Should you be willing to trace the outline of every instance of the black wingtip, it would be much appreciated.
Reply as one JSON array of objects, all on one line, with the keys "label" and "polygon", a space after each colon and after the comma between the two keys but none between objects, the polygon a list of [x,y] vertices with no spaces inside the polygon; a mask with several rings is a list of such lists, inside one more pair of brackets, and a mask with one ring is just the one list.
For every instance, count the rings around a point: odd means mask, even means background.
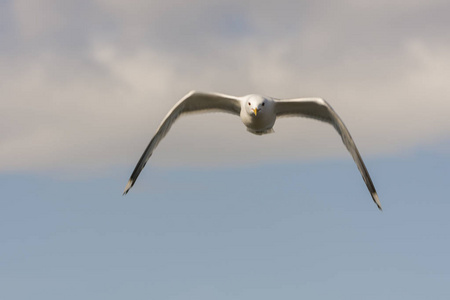
[{"label": "black wingtip", "polygon": [[130,179],[127,184],[123,193],[123,196],[125,196],[131,188],[133,186],[134,182],[134,181]]},{"label": "black wingtip", "polygon": [[383,210],[381,206],[381,204],[378,197],[377,193],[376,192],[372,194],[372,197],[375,203],[380,211],[384,211]]}]

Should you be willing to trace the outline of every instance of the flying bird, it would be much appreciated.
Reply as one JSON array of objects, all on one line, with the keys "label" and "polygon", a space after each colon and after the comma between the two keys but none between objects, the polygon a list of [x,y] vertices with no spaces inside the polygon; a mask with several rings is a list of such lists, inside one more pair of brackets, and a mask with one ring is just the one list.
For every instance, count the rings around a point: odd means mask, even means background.
[{"label": "flying bird", "polygon": [[167,114],[139,160],[124,190],[124,196],[131,189],[142,170],[151,156],[154,150],[170,129],[179,116],[186,113],[195,112],[218,111],[229,113],[239,116],[249,132],[258,135],[266,134],[273,132],[273,127],[277,117],[282,116],[297,116],[311,118],[331,124],[340,135],[345,146],[350,153],[358,168],[374,201],[380,210],[382,209],[378,197],[376,190],[366,167],[354,142],[349,132],[341,119],[328,103],[324,100],[320,98],[306,98],[288,99],[282,100],[253,94],[241,97],[232,96],[216,93],[207,93],[192,91],[178,101],[175,105]]}]

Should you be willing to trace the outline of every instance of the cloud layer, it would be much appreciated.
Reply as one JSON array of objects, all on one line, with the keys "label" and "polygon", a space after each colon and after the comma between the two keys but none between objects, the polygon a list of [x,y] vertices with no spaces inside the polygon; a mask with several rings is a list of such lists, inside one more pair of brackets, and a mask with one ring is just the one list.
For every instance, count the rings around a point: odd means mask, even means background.
[{"label": "cloud layer", "polygon": [[[0,3],[0,127],[0,171],[60,169],[64,170],[85,169],[90,171],[130,163],[134,165],[163,117],[175,102],[190,90],[214,91],[235,95],[258,93],[279,98],[318,96],[328,100],[346,123],[364,156],[403,153],[415,148],[444,144],[450,138],[450,101],[446,100],[450,92],[450,42],[447,31],[450,21],[445,14],[450,8],[448,1],[377,1],[342,1],[274,2],[244,1],[181,1],[31,1],[17,0]],[[274,135],[256,137],[248,134],[238,118],[226,115],[214,114],[182,118],[156,151],[154,164],[221,165],[245,161],[306,159],[347,155],[332,127],[309,120],[283,119],[277,122]]]}]

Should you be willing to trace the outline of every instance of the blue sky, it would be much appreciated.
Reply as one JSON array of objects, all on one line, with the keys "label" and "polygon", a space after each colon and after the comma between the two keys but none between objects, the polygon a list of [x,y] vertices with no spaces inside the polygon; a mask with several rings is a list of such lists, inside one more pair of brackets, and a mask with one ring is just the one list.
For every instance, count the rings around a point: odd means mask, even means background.
[{"label": "blue sky", "polygon": [[[341,1],[276,1],[188,1],[0,1],[0,128],[0,172],[3,194],[0,201],[0,299],[124,299],[272,299],[277,298],[362,299],[447,299],[450,279],[448,201],[445,181],[450,173],[449,65],[448,17],[449,5],[446,1]],[[131,171],[164,115],[178,99],[192,89],[239,95],[257,93],[280,98],[315,96],[326,98],[344,120],[360,150],[377,189],[384,211],[378,212],[353,161],[331,126],[310,120],[290,118],[277,121],[274,134],[261,137],[248,134],[238,119],[224,115],[196,115],[180,119],[157,149],[128,196],[121,195]]]},{"label": "blue sky", "polygon": [[448,156],[421,152],[402,159],[395,157],[367,160],[385,209],[382,213],[377,210],[350,159],[308,163],[260,165],[256,167],[224,168],[214,170],[149,168],[131,193],[123,198],[120,192],[128,170],[122,169],[96,179],[64,180],[42,176],[17,174],[1,176],[5,185],[1,218],[2,251],[0,276],[2,296],[10,299],[45,298],[77,299],[81,297],[121,299],[128,297],[139,299],[157,298],[174,299],[262,299],[307,297],[323,299],[330,298],[360,299],[399,298],[422,299],[426,296],[446,300],[448,282],[450,278],[448,254],[450,250],[448,235],[450,227],[447,214],[450,205],[445,195],[445,181],[450,167]]}]

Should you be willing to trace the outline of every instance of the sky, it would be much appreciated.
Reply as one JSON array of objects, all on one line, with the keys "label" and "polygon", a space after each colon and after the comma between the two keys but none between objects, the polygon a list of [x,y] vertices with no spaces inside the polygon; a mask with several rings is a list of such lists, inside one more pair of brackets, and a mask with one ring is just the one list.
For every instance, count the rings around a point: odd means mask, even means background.
[{"label": "sky", "polygon": [[[5,0],[0,2],[0,172],[3,195],[0,200],[0,299],[124,299],[268,299],[281,298],[396,299],[448,299],[450,276],[450,222],[446,216],[449,206],[445,180],[450,173],[450,85],[449,1],[287,1],[205,1]],[[332,126],[312,120],[289,118],[277,120],[274,134],[259,137],[249,134],[239,119],[232,115],[210,114],[181,117],[158,147],[131,191],[125,198],[121,193],[136,163],[167,111],[190,90],[221,93],[238,96],[255,93],[277,98],[320,97],[326,99],[343,119],[359,148],[379,194],[384,211],[378,212],[355,165]]]}]

